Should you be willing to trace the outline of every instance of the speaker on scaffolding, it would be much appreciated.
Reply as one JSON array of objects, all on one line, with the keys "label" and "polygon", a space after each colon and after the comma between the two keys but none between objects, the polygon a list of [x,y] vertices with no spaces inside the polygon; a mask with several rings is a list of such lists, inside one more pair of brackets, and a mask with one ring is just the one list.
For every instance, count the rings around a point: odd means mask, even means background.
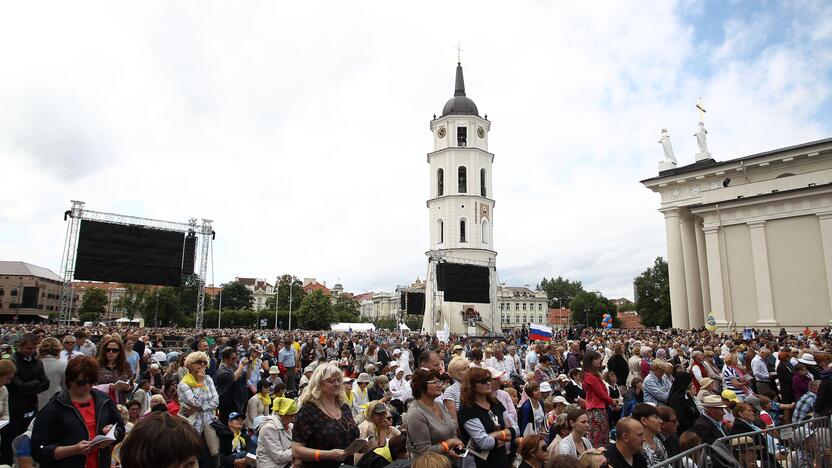
[{"label": "speaker on scaffolding", "polygon": [[189,231],[185,238],[183,253],[182,275],[193,275],[195,266],[196,254],[196,236],[193,231]]},{"label": "speaker on scaffolding", "polygon": [[424,315],[425,307],[425,292],[406,292],[406,310],[407,314],[414,315]]},{"label": "speaker on scaffolding", "polygon": [[443,301],[456,302],[490,303],[490,272],[488,267],[446,262],[439,262],[437,266],[437,289],[444,292]]},{"label": "speaker on scaffolding", "polygon": [[87,220],[82,220],[80,224],[74,279],[169,286],[180,286],[182,281],[185,234],[181,232],[158,229],[136,225],[126,225]]}]

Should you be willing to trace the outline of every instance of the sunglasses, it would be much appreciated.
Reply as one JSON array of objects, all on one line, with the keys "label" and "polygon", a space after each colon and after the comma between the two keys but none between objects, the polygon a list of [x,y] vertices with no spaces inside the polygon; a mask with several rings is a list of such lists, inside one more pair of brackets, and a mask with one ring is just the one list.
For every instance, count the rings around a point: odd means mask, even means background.
[{"label": "sunglasses", "polygon": [[203,360],[197,360],[199,361],[194,361],[194,364],[198,364],[203,366],[207,366],[208,364],[208,362]]},{"label": "sunglasses", "polygon": [[491,379],[490,378],[486,378],[484,379],[478,380],[473,383],[477,384],[489,384],[491,383]]},{"label": "sunglasses", "polygon": [[426,384],[433,385],[437,384],[441,384],[441,381],[439,380],[437,380],[433,379],[435,380],[430,380],[426,382]]},{"label": "sunglasses", "polygon": [[89,381],[85,379],[80,379],[82,380],[76,380],[75,383],[76,386],[85,386],[89,384],[90,383]]},{"label": "sunglasses", "polygon": [[107,348],[106,351],[108,353],[120,353],[120,349],[118,348]]}]

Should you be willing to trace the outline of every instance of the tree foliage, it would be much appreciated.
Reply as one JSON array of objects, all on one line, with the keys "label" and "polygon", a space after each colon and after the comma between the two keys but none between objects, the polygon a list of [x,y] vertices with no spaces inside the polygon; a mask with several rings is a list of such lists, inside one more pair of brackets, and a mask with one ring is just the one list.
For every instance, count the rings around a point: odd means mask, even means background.
[{"label": "tree foliage", "polygon": [[332,306],[333,314],[335,322],[345,322],[352,323],[361,321],[360,314],[360,306],[358,302],[352,299],[346,298],[342,296],[337,296]]},{"label": "tree foliage", "polygon": [[83,321],[93,321],[97,320],[105,313],[108,302],[107,292],[103,289],[95,287],[89,287],[84,292],[80,307],[79,308],[79,318]]},{"label": "tree foliage", "polygon": [[[278,308],[284,310],[289,310],[290,284],[291,286],[292,310],[298,311],[306,293],[302,288],[302,284],[301,280],[294,276],[289,274],[285,274],[278,278]],[[272,301],[272,311],[274,308],[274,304]]]},{"label": "tree foliage", "polygon": [[544,277],[537,287],[547,293],[549,304],[549,308],[565,308],[569,306],[578,293],[583,292],[584,290],[580,281],[571,281],[559,275],[557,278],[548,279]]},{"label": "tree foliage", "polygon": [[603,314],[608,313],[613,317],[613,327],[620,327],[620,322],[617,318],[617,314],[616,307],[611,300],[603,296],[590,292],[580,291],[573,299],[570,304],[572,322],[586,325],[595,328],[600,328]]},{"label": "tree foliage", "polygon": [[655,261],[653,266],[649,268],[636,277],[634,282],[638,300],[636,306],[643,325],[647,327],[658,326],[664,328],[671,328],[671,312],[668,267],[667,263],[662,257],[658,257]]},{"label": "tree foliage", "polygon": [[179,288],[166,286],[157,290],[155,293],[146,298],[142,312],[142,316],[147,324],[151,324],[161,326],[193,326],[190,322],[190,317],[186,315],[182,312],[180,299]]},{"label": "tree foliage", "polygon": [[151,290],[149,286],[133,284],[126,284],[124,295],[117,300],[115,306],[124,310],[124,315],[131,320],[137,315],[139,315],[145,306],[146,300],[152,296],[155,300],[155,295]]},{"label": "tree foliage", "polygon": [[244,310],[252,308],[254,301],[253,292],[240,282],[232,282],[224,285],[222,289],[221,304],[223,310]]},{"label": "tree foliage", "polygon": [[298,313],[298,323],[300,328],[312,330],[328,329],[334,320],[334,315],[332,305],[329,297],[323,294],[322,290],[315,290],[303,298]]}]

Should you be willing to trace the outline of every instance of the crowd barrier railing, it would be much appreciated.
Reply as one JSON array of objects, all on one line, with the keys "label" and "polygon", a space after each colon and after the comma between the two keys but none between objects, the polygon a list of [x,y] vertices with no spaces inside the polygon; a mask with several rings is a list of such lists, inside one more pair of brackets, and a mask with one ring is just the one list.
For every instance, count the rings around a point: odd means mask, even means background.
[{"label": "crowd barrier railing", "polygon": [[651,466],[651,468],[713,468],[730,467],[753,468],[832,468],[832,420],[828,417],[820,417],[763,430],[728,436],[718,439],[713,445],[703,444],[676,455],[660,463]]}]

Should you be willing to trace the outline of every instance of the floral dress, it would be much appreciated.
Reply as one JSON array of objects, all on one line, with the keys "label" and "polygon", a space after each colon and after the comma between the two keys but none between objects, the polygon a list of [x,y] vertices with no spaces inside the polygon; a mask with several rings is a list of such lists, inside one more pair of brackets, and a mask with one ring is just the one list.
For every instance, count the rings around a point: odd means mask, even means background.
[{"label": "floral dress", "polygon": [[648,466],[653,466],[668,459],[667,451],[661,442],[658,437],[654,436],[655,449],[650,446],[646,440],[643,444],[642,453],[646,458]]},{"label": "floral dress", "polygon": [[[338,449],[344,449],[353,441],[359,437],[360,433],[358,426],[354,420],[349,405],[345,404],[341,405],[341,417],[337,420],[332,418],[321,410],[316,404],[309,402],[302,406],[297,414],[292,431],[293,441],[301,443],[307,448],[323,450]],[[318,462],[304,462],[303,466],[310,466],[326,468],[341,466],[341,461],[322,460]]]}]

